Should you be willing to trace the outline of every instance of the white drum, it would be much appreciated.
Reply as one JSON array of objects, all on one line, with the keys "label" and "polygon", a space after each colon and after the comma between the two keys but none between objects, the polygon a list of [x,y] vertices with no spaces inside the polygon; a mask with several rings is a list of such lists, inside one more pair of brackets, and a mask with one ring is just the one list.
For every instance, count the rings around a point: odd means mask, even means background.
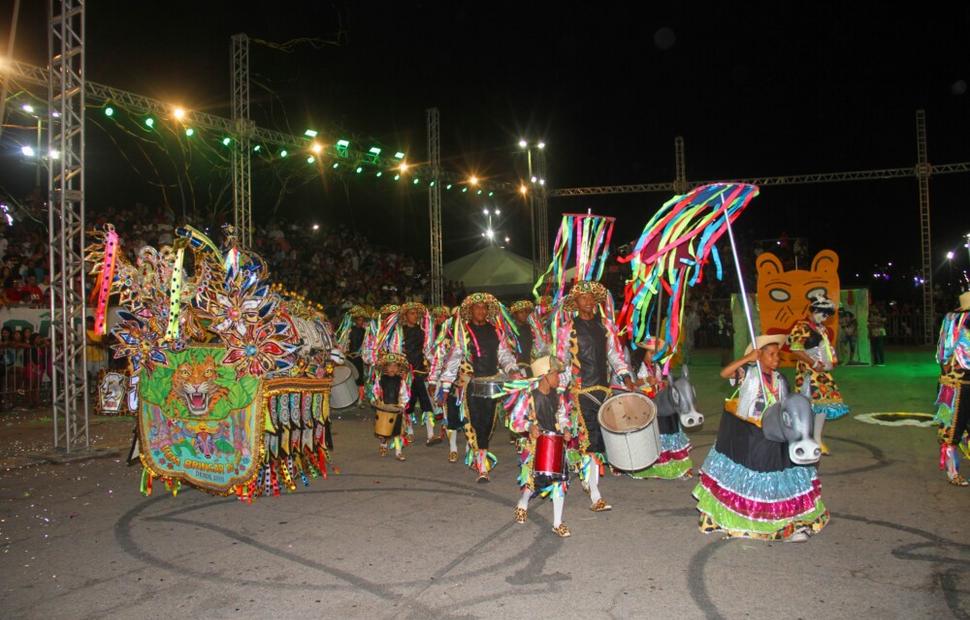
[{"label": "white drum", "polygon": [[661,452],[660,436],[656,418],[656,406],[649,398],[642,394],[633,392],[624,392],[612,396],[603,403],[598,412],[598,418],[606,450],[607,461],[615,468],[626,471],[637,471],[648,467],[658,460]]},{"label": "white drum", "polygon": [[331,391],[330,402],[331,408],[340,409],[352,406],[356,403],[359,397],[359,392],[354,377],[356,369],[352,365],[347,364],[334,367],[333,380]]}]

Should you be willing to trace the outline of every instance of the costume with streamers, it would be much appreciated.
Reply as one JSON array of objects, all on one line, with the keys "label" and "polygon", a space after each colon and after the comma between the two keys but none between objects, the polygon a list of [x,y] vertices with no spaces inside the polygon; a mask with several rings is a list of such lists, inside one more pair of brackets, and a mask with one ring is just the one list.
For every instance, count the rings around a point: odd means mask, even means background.
[{"label": "costume with streamers", "polygon": [[847,415],[850,409],[844,402],[830,371],[834,364],[834,351],[826,326],[817,324],[813,319],[797,321],[789,334],[788,343],[790,351],[804,351],[814,360],[821,362],[822,368],[814,367],[799,359],[796,364],[796,391],[800,391],[807,376],[811,384],[811,398],[813,410],[817,414],[825,414],[826,419],[836,419]]},{"label": "costume with streamers", "polygon": [[941,451],[940,456],[940,468],[945,469],[951,482],[962,485],[966,478],[959,474],[959,446],[965,435],[970,433],[970,311],[949,312],[943,319],[938,344],[936,359],[941,367],[938,396],[936,401],[937,409],[935,420],[940,426]]},{"label": "costume with streamers", "polygon": [[[495,425],[496,401],[491,398],[470,395],[469,384],[476,378],[496,376],[500,369],[509,374],[516,370],[516,360],[509,343],[514,342],[515,332],[505,307],[490,294],[476,293],[468,297],[462,304],[460,314],[455,323],[452,348],[439,378],[440,387],[446,399],[453,394],[463,423],[469,448],[465,463],[485,477],[497,462],[497,457],[487,449]],[[488,312],[486,323],[474,324],[471,319],[472,306],[479,303],[487,304]],[[451,414],[449,410],[449,428],[451,428]]]},{"label": "costume with streamers", "polygon": [[532,379],[506,383],[508,393],[504,405],[508,413],[507,420],[509,429],[520,436],[517,441],[520,465],[518,482],[521,489],[532,491],[531,496],[542,496],[563,497],[568,489],[568,480],[556,480],[534,473],[535,440],[529,434],[533,426],[537,426],[540,432],[550,432],[560,434],[573,431],[571,418],[568,411],[565,395],[560,390],[551,390],[544,395],[536,386],[538,379]]},{"label": "costume with streamers", "polygon": [[[218,248],[206,235],[188,226],[177,229],[173,246],[139,248],[134,265],[119,250],[121,242],[111,225],[94,235],[85,257],[97,278],[94,298],[97,329],[104,329],[104,313],[109,296],[117,295],[119,323],[112,331],[118,342],[113,348],[115,357],[128,359],[132,390],[128,401],[138,410],[136,436],[131,455],[143,465],[142,491],[149,495],[156,480],[175,494],[183,483],[217,494],[234,494],[244,500],[296,490],[298,481],[308,485],[310,477],[327,476],[329,456],[329,393],[333,366],[343,359],[320,307],[268,283],[268,271],[260,255],[238,247],[231,227],[226,227],[224,249]],[[183,267],[188,253],[192,253],[192,273]]]},{"label": "costume with streamers", "polygon": [[[366,382],[366,377],[362,352],[367,329],[368,312],[362,306],[353,306],[344,316],[336,332],[336,341],[348,360],[357,370],[356,384],[361,391],[360,400],[364,401],[363,387]],[[363,321],[363,326],[357,324],[358,319]]]},{"label": "costume with streamers", "polygon": [[815,467],[811,465],[795,465],[789,458],[788,443],[768,440],[761,429],[761,415],[771,405],[787,396],[787,385],[783,376],[776,371],[763,374],[763,381],[759,380],[757,366],[752,364],[738,372],[731,382],[740,389],[722,416],[715,446],[710,450],[701,469],[699,481],[693,491],[700,517],[700,530],[705,533],[723,532],[730,536],[784,541],[803,527],[819,532],[828,521],[829,514],[821,498],[820,485]]},{"label": "costume with streamers", "polygon": [[[605,448],[598,419],[598,411],[603,402],[612,395],[611,373],[621,380],[631,375],[613,320],[612,298],[600,283],[583,281],[574,286],[557,311],[553,320],[555,349],[554,355],[563,362],[565,369],[560,384],[567,385],[574,424],[578,431],[578,452],[570,455],[573,462],[577,459],[581,478],[587,484],[594,472],[597,477],[604,472]],[[575,304],[575,297],[587,293],[592,294],[597,302],[597,311],[592,319],[579,318]]]},{"label": "costume with streamers", "polygon": [[[722,267],[715,243],[726,233],[728,218],[733,223],[758,193],[757,186],[735,183],[715,183],[696,188],[685,195],[678,195],[666,202],[647,223],[632,252],[618,261],[631,263],[632,274],[626,285],[623,306],[616,322],[628,331],[631,342],[639,342],[652,335],[664,340],[666,347],[658,359],[666,373],[678,347],[687,289],[702,282],[705,264],[714,261],[717,279],[722,279]],[[661,334],[651,334],[659,313],[666,318]],[[662,289],[666,297],[666,309],[660,308],[658,297]]]},{"label": "costume with streamers", "polygon": [[530,301],[520,301],[514,303],[510,308],[510,312],[515,315],[521,311],[529,313],[527,319],[523,322],[514,317],[517,330],[517,360],[520,366],[526,367],[534,360],[546,353],[549,347],[549,336],[541,321],[538,309]]},{"label": "costume with streamers", "polygon": [[[371,397],[372,404],[376,407],[387,405],[398,405],[403,409],[404,405],[410,401],[411,397],[410,387],[413,381],[412,371],[407,359],[399,353],[384,353],[379,358],[376,365],[378,369],[379,377],[375,382]],[[403,412],[397,416],[390,438],[378,436],[382,451],[388,445],[400,454],[404,446],[409,444],[406,434],[405,416]],[[386,368],[392,364],[396,364],[400,370],[397,375],[386,374]]]},{"label": "costume with streamers", "polygon": [[[401,305],[400,309],[385,320],[386,328],[381,331],[378,348],[402,354],[406,357],[411,367],[413,376],[410,392],[410,400],[401,404],[406,404],[405,414],[409,419],[409,424],[413,425],[419,421],[415,419],[415,406],[420,403],[422,414],[421,424],[426,425],[433,429],[434,423],[441,420],[442,416],[433,405],[426,381],[430,365],[428,361],[432,358],[434,351],[435,337],[431,313],[420,303],[410,302]],[[418,321],[413,325],[409,325],[406,319],[407,313],[413,310],[418,313]]]}]

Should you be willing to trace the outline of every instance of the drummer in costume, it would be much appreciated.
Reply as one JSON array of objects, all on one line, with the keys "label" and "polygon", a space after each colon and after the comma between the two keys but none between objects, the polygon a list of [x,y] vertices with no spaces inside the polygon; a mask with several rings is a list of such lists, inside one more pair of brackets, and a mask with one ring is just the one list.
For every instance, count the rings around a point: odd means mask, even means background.
[{"label": "drummer in costume", "polygon": [[611,296],[602,284],[589,280],[577,282],[562,301],[562,306],[554,318],[556,334],[556,356],[563,360],[567,370],[563,385],[568,384],[573,417],[577,422],[580,460],[580,477],[590,495],[591,509],[595,512],[606,511],[612,508],[601,496],[598,486],[600,475],[604,472],[605,448],[598,419],[599,408],[612,394],[609,377],[613,372],[630,392],[636,389],[617,334]]},{"label": "drummer in costume", "polygon": [[729,400],[722,416],[715,446],[710,451],[701,469],[700,480],[693,492],[700,515],[700,528],[703,533],[724,532],[727,536],[803,542],[826,525],[829,515],[821,498],[816,468],[812,465],[794,465],[789,456],[788,444],[767,439],[761,428],[762,416],[767,408],[787,397],[787,382],[777,370],[780,361],[779,352],[786,335],[759,335],[756,350],[749,346],[743,357],[724,368],[720,374],[738,387],[737,398]]},{"label": "drummer in costume", "polygon": [[413,375],[413,382],[411,386],[411,398],[407,405],[406,413],[412,426],[415,422],[415,406],[420,403],[423,423],[427,431],[426,445],[430,446],[441,441],[435,434],[435,421],[441,421],[442,417],[433,406],[426,382],[429,367],[428,360],[432,355],[434,344],[434,333],[430,314],[422,303],[409,302],[401,305],[399,311],[389,319],[387,329],[382,332],[387,342],[385,349],[405,354],[411,366]]},{"label": "drummer in costume", "polygon": [[820,294],[814,298],[809,307],[810,314],[809,318],[797,321],[788,336],[788,347],[796,359],[796,391],[800,391],[803,383],[807,378],[811,383],[811,399],[815,414],[814,431],[814,439],[821,446],[822,454],[829,455],[829,450],[821,440],[823,426],[826,419],[836,419],[844,416],[849,412],[849,408],[844,402],[831,373],[832,368],[838,363],[834,348],[831,343],[829,331],[823,323],[836,313],[836,305],[824,295]]},{"label": "drummer in costume", "polygon": [[965,487],[969,484],[966,478],[959,473],[959,446],[965,434],[970,434],[970,292],[964,292],[959,299],[960,305],[958,309],[947,314],[943,320],[940,333],[936,358],[941,367],[940,384],[935,421],[941,425],[940,432],[941,449],[940,467],[946,471],[947,480],[953,485]]},{"label": "drummer in costume", "polygon": [[461,304],[460,315],[456,322],[453,347],[440,378],[442,389],[441,403],[447,401],[453,391],[464,423],[469,449],[465,463],[478,472],[478,482],[489,482],[489,472],[497,462],[497,458],[488,449],[496,418],[496,402],[493,397],[475,394],[481,388],[486,388],[503,379],[498,373],[500,369],[514,379],[519,376],[514,355],[510,347],[514,335],[506,309],[495,297],[487,293],[476,293],[467,297]]},{"label": "drummer in costume", "polygon": [[519,444],[520,472],[518,479],[521,495],[513,516],[516,523],[526,523],[529,500],[536,496],[551,497],[553,504],[553,532],[562,537],[570,537],[570,531],[562,520],[564,500],[568,487],[568,471],[565,460],[565,447],[572,438],[572,427],[563,393],[559,389],[563,366],[556,358],[546,355],[531,363],[532,379],[505,384],[511,388],[506,404],[509,414],[509,429],[520,435]]},{"label": "drummer in costume", "polygon": [[[679,415],[657,416],[658,429],[660,433],[661,451],[658,461],[646,469],[629,474],[636,479],[657,478],[671,480],[683,478],[691,478],[693,464],[689,454],[691,447],[690,440],[681,428]],[[670,389],[669,381],[663,372],[663,367],[654,360],[656,354],[663,349],[664,343],[661,339],[650,337],[637,343],[638,353],[642,353],[642,361],[638,361],[636,384],[641,391],[651,399],[656,399],[662,390]],[[634,355],[635,360],[641,356]]]},{"label": "drummer in costume", "polygon": [[433,321],[433,326],[434,338],[437,339],[437,337],[441,332],[445,324],[451,316],[451,311],[448,306],[441,305],[433,307],[430,311]]},{"label": "drummer in costume", "polygon": [[366,402],[365,391],[366,378],[362,356],[362,350],[367,329],[368,313],[366,309],[356,304],[345,314],[336,333],[336,337],[338,345],[352,365],[357,369],[356,383],[358,387],[358,407],[364,407]]},{"label": "drummer in costume", "polygon": [[389,435],[385,435],[375,432],[379,440],[379,455],[387,456],[389,443],[394,449],[396,460],[406,461],[402,448],[408,443],[403,432],[403,421],[406,416],[403,412],[404,406],[411,399],[410,386],[413,380],[407,358],[402,354],[390,352],[381,352],[375,365],[378,369],[379,378],[375,383],[371,397],[372,403],[378,411],[377,416],[383,411],[395,410],[397,414]]}]

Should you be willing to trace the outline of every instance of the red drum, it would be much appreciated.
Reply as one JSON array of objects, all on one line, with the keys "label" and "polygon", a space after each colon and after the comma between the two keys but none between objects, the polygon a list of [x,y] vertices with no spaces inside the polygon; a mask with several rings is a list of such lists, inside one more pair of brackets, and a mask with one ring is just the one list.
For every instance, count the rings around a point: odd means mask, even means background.
[{"label": "red drum", "polygon": [[564,480],[566,476],[565,443],[563,435],[550,432],[542,432],[535,442],[534,467],[534,475],[541,475],[549,477],[555,480]]}]

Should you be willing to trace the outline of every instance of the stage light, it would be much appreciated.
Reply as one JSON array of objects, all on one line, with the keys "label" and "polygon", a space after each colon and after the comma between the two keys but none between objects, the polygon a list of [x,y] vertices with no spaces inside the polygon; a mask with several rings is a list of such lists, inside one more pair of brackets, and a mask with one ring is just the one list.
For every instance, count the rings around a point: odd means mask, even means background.
[{"label": "stage light", "polygon": [[531,177],[531,182],[534,183],[536,183],[538,179],[534,176]]},{"label": "stage light", "polygon": [[492,191],[491,190],[488,194],[489,197],[493,197],[494,196],[494,192]]},{"label": "stage light", "polygon": [[339,139],[335,145],[335,149],[340,157],[347,157],[350,144],[349,140],[343,139]]},{"label": "stage light", "polygon": [[115,114],[115,109],[111,106],[106,106],[104,109],[104,113],[106,117],[111,117]]},{"label": "stage light", "polygon": [[420,179],[419,178],[415,178],[413,181],[413,184],[416,185],[420,183]]},{"label": "stage light", "polygon": [[320,227],[320,225],[318,224],[314,224],[313,223],[312,228],[314,231],[318,231]]},{"label": "stage light", "polygon": [[484,190],[479,189],[476,193],[478,195],[482,195],[483,191]]},{"label": "stage light", "polygon": [[497,216],[501,214],[501,213],[500,209],[496,208],[495,211],[495,215]]},{"label": "stage light", "polygon": [[184,119],[186,113],[183,107],[175,107],[173,110],[173,115],[175,119],[180,121]]},{"label": "stage light", "polygon": [[315,138],[318,134],[318,132],[312,129],[307,129],[304,133],[305,136],[311,138]]},{"label": "stage light", "polygon": [[463,193],[467,193],[468,189],[467,187],[463,187],[461,191]]},{"label": "stage light", "polygon": [[253,151],[258,153],[261,149],[261,145],[258,145],[258,144],[253,147]]},{"label": "stage light", "polygon": [[396,181],[400,180],[400,174],[396,174],[394,177],[395,182]]},{"label": "stage light", "polygon": [[32,147],[28,146],[22,146],[21,148],[21,152],[24,156],[29,157],[34,157],[35,153],[34,149]]},{"label": "stage light", "polygon": [[185,135],[188,137],[192,137],[195,133],[193,128],[190,127],[185,129]]},{"label": "stage light", "polygon": [[378,171],[376,174],[376,177],[379,178],[383,175],[383,173],[382,171]]},{"label": "stage light", "polygon": [[339,162],[335,162],[332,166],[333,169],[338,169],[340,165]]},{"label": "stage light", "polygon": [[510,242],[510,237],[506,236],[505,238],[505,242],[508,243]]},{"label": "stage light", "polygon": [[396,152],[394,156],[395,159],[402,160],[405,158],[405,153],[401,152]]},{"label": "stage light", "polygon": [[49,153],[50,159],[54,160],[59,159],[60,155],[59,151],[55,149],[52,149]]},{"label": "stage light", "polygon": [[363,172],[363,167],[359,166],[355,169],[355,171],[358,175],[359,174]]},{"label": "stage light", "polygon": [[540,141],[537,145],[538,148],[540,149],[544,149],[546,145],[543,141]]},{"label": "stage light", "polygon": [[489,213],[487,209],[482,209],[483,215],[486,215],[486,217]]},{"label": "stage light", "polygon": [[468,182],[469,184],[473,186],[477,186],[479,182],[478,177],[473,175],[469,177]]},{"label": "stage light", "polygon": [[375,156],[379,156],[382,151],[382,149],[378,147],[371,147],[368,152],[373,155]]},{"label": "stage light", "polygon": [[222,144],[225,146],[229,146],[231,142],[231,138],[229,137],[224,137],[222,140]]},{"label": "stage light", "polygon": [[453,186],[453,184],[450,184],[450,183],[446,185],[446,190],[451,190]]},{"label": "stage light", "polygon": [[431,181],[429,184],[429,187],[434,187],[435,185],[435,181]]},{"label": "stage light", "polygon": [[521,184],[519,188],[519,192],[523,195],[527,195],[528,190],[527,186],[525,184]]},{"label": "stage light", "polygon": [[543,186],[545,185],[545,179],[540,179],[539,182],[540,185]]},{"label": "stage light", "polygon": [[486,234],[487,238],[491,240],[492,239],[494,238],[494,231],[490,228],[486,230]]},{"label": "stage light", "polygon": [[525,149],[523,148],[527,148],[528,144],[525,139],[521,139],[518,143],[519,147]]},{"label": "stage light", "polygon": [[314,156],[311,155],[306,158],[306,162],[309,164],[313,164],[316,160]]},{"label": "stage light", "polygon": [[285,149],[284,149],[279,152],[279,156],[282,158],[286,158],[288,155],[288,151]]},{"label": "stage light", "polygon": [[155,119],[154,118],[149,116],[144,120],[144,124],[149,128],[153,128],[155,123]]},{"label": "stage light", "polygon": [[403,161],[402,161],[399,167],[399,171],[403,172],[407,171],[408,167],[409,167],[407,163]]},{"label": "stage light", "polygon": [[323,148],[321,144],[317,142],[314,142],[311,146],[311,151],[315,154],[319,154],[321,153]]},{"label": "stage light", "polygon": [[21,106],[21,109],[25,112],[29,114],[33,114],[34,113],[34,109],[32,105],[30,104],[26,104],[26,103]]}]

